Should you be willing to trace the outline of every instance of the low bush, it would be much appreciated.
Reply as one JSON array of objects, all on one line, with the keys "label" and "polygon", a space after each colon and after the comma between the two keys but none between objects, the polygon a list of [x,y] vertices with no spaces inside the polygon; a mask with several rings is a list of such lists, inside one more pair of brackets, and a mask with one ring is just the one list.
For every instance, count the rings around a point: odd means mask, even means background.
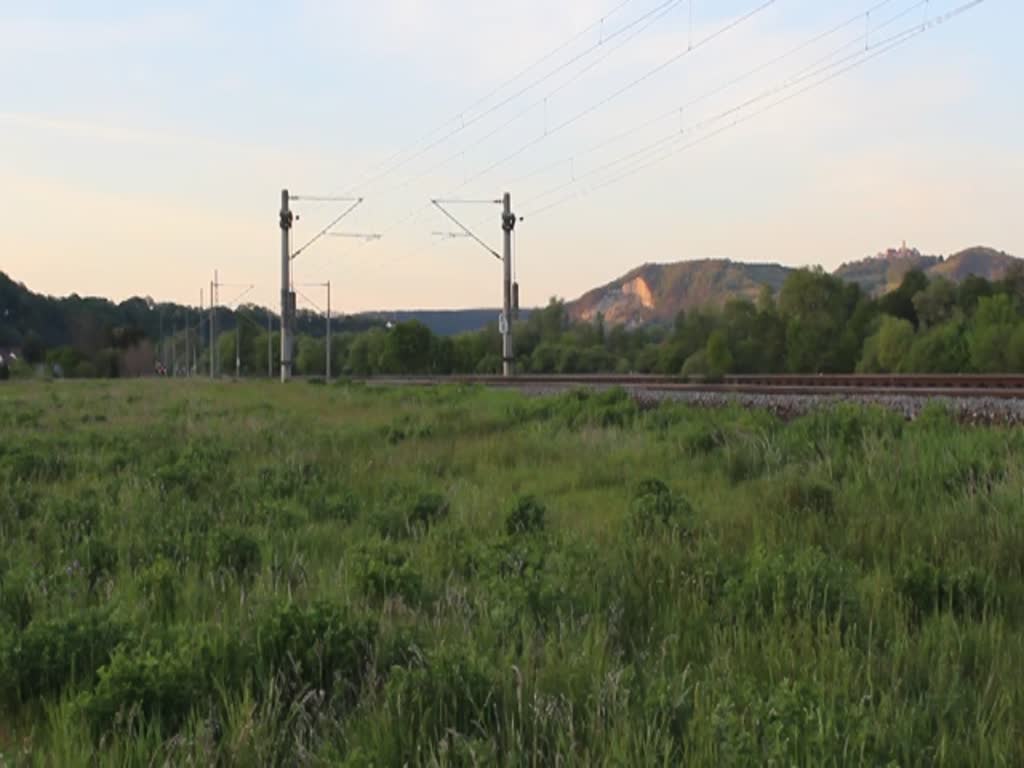
[{"label": "low bush", "polygon": [[423,595],[423,581],[420,574],[409,561],[408,552],[399,545],[383,541],[360,547],[355,560],[356,578],[364,594],[375,599],[383,599],[391,597],[399,597],[408,604],[415,605],[420,601]]},{"label": "low bush", "polygon": [[244,530],[232,528],[225,528],[217,532],[213,540],[211,557],[213,565],[216,569],[234,574],[239,580],[250,579],[261,569],[262,560],[259,542],[249,533]]},{"label": "low bush", "polygon": [[520,497],[506,517],[505,526],[506,533],[510,536],[540,532],[544,530],[546,522],[546,508],[536,497],[528,495]]},{"label": "low bush", "polygon": [[917,558],[903,568],[897,579],[896,588],[907,604],[913,619],[918,621],[933,613],[948,612],[958,617],[978,618],[987,610],[995,607],[996,597],[991,579],[978,569],[971,567],[955,569],[941,567],[921,558]]},{"label": "low bush", "polygon": [[756,622],[766,618],[779,617],[789,621],[802,620],[814,623],[821,619],[846,627],[858,623],[860,612],[853,567],[840,559],[827,555],[818,548],[810,548],[794,554],[782,553],[769,557],[762,554],[755,557],[741,575],[732,579],[726,586],[728,613],[739,621]]},{"label": "low bush", "polygon": [[634,494],[631,507],[631,520],[634,530],[643,535],[650,535],[662,530],[669,530],[677,532],[686,532],[692,524],[693,508],[686,499],[672,493],[665,483],[657,479],[648,479],[639,484]]}]

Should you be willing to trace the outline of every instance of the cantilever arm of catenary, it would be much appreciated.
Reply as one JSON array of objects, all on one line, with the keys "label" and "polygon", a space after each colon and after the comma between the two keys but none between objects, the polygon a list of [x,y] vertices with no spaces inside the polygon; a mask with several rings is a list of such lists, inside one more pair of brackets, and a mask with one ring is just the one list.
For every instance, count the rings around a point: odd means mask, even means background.
[{"label": "cantilever arm of catenary", "polygon": [[474,240],[498,260],[501,261],[502,257],[497,251],[489,246],[453,215],[443,207],[440,201],[432,199],[431,203],[436,207],[468,236]]}]

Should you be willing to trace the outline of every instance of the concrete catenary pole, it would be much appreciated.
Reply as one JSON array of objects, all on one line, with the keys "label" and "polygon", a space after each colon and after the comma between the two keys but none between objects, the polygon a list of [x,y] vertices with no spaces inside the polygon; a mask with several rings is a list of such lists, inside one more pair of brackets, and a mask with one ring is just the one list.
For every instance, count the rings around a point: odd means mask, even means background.
[{"label": "concrete catenary pole", "polygon": [[281,342],[281,381],[286,382],[292,377],[292,310],[294,303],[290,282],[290,231],[293,221],[293,216],[289,206],[290,198],[287,190],[282,190],[281,195],[280,225],[281,231],[281,322],[280,326]]},{"label": "concrete catenary pole", "polygon": [[214,279],[210,284],[210,310],[209,326],[210,348],[209,352],[210,358],[210,364],[209,368],[210,378],[214,380],[216,373],[215,346],[215,304],[216,304],[214,287],[217,279],[215,270],[215,275]]},{"label": "concrete catenary pole", "polygon": [[503,264],[503,312],[501,325],[502,343],[502,368],[504,377],[510,377],[514,375],[514,356],[512,334],[512,235],[516,222],[516,218],[511,209],[511,197],[509,193],[504,193],[503,200],[502,227],[504,235]]},{"label": "concrete catenary pole", "polygon": [[331,284],[328,280],[326,284],[327,294],[326,317],[327,328],[326,326],[326,364],[325,368],[327,381],[331,380],[331,339],[332,335],[331,320]]},{"label": "concrete catenary pole", "polygon": [[184,362],[186,371],[186,377],[191,377],[191,360],[190,323],[190,312],[187,306],[185,308],[185,358]]}]

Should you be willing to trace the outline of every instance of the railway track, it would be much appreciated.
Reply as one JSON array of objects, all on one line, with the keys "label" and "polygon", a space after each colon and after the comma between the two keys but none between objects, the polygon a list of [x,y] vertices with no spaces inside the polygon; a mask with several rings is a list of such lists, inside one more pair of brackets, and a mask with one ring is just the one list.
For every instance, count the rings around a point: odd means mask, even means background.
[{"label": "railway track", "polygon": [[820,395],[847,396],[901,396],[963,398],[1024,399],[1024,375],[950,375],[832,374],[813,375],[793,374],[732,375],[712,380],[684,379],[680,377],[645,375],[525,375],[512,377],[465,375],[442,376],[378,377],[362,380],[369,384],[382,385],[431,386],[442,384],[476,384],[505,388],[546,388],[557,390],[585,387],[598,388],[621,387],[640,392],[663,392],[793,396]]}]

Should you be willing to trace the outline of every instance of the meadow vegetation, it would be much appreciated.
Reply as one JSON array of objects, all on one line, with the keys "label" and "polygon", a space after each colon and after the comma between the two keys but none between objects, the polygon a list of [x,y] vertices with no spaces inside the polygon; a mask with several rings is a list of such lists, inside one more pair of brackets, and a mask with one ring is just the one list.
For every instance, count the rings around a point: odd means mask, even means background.
[{"label": "meadow vegetation", "polygon": [[4,384],[0,399],[0,765],[901,765],[1021,765],[1024,757],[1024,431],[963,428],[937,408],[910,424],[885,411],[844,406],[784,423],[765,413],[738,409],[640,408],[621,391],[537,398],[473,387],[403,388],[136,381]]}]

